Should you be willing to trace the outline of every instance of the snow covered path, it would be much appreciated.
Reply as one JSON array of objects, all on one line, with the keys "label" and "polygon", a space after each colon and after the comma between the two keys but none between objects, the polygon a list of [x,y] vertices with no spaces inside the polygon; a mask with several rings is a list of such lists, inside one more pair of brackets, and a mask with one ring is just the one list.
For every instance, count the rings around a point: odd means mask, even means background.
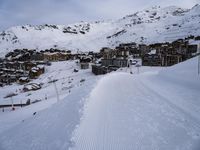
[{"label": "snow covered path", "polygon": [[[43,110],[37,111],[36,115],[30,115],[31,112],[44,103],[39,103],[35,105],[26,108],[17,110],[14,116],[10,113],[1,116],[0,139],[0,150],[68,150],[66,149],[75,150],[200,150],[200,76],[197,75],[197,57],[169,68],[149,68],[150,70],[146,72],[144,67],[141,74],[133,74],[118,72],[113,73],[103,76],[94,76],[88,70],[73,75],[73,84],[77,85],[70,92],[64,91],[62,92],[68,92],[65,98],[57,103]],[[63,82],[69,83],[65,79],[66,72],[62,72],[59,76],[53,73],[52,75],[63,80],[57,82],[61,90]],[[72,73],[67,69],[67,75]],[[86,80],[80,83],[81,78]],[[20,115],[24,118],[22,122]],[[97,80],[99,80],[97,84],[94,89]]]},{"label": "snow covered path", "polygon": [[[75,132],[73,138],[74,144],[71,150],[124,150],[142,149],[147,150],[164,149],[168,150],[181,149],[181,150],[188,149],[188,150],[200,148],[200,120],[193,116],[193,114],[200,115],[199,111],[200,109],[191,109],[196,106],[200,106],[200,101],[197,99],[200,97],[199,89],[194,89],[190,90],[189,88],[180,86],[172,83],[166,86],[161,87],[162,80],[156,79],[154,75],[149,75],[135,76],[123,73],[119,73],[115,74],[112,74],[102,79],[98,84],[91,94],[80,125]],[[181,107],[181,103],[190,105],[190,112],[185,107]],[[197,102],[191,104],[193,95]],[[169,86],[171,89],[166,96],[166,91]],[[183,90],[183,94],[177,93],[178,90]],[[178,105],[176,105],[176,98],[179,98]],[[157,91],[153,88],[163,88]],[[190,101],[187,100],[188,96],[190,96]],[[165,94],[161,92],[165,90]]]},{"label": "snow covered path", "polygon": [[87,97],[92,89],[95,83],[97,78],[95,76],[91,76],[89,79],[84,82],[82,86],[73,89],[73,92],[65,98],[51,107],[45,110],[39,112],[35,115],[25,120],[12,128],[1,133],[0,140],[0,150],[58,150],[65,150],[73,144],[70,140],[72,132],[73,132],[80,120],[81,112],[84,102]]}]

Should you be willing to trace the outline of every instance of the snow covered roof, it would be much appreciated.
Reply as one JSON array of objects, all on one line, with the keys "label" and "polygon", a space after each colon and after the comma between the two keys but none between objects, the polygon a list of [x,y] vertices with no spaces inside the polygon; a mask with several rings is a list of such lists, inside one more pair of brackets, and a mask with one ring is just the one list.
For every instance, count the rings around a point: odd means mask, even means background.
[{"label": "snow covered roof", "polygon": [[38,68],[42,69],[46,66],[43,65],[37,65]]},{"label": "snow covered roof", "polygon": [[200,40],[190,40],[189,43],[191,45],[200,45]]},{"label": "snow covered roof", "polygon": [[147,54],[152,55],[156,54],[156,50],[152,50]]},{"label": "snow covered roof", "polygon": [[34,67],[30,70],[35,71],[37,71],[41,68],[35,67]]},{"label": "snow covered roof", "polygon": [[20,77],[19,80],[27,80],[29,78],[27,77]]}]

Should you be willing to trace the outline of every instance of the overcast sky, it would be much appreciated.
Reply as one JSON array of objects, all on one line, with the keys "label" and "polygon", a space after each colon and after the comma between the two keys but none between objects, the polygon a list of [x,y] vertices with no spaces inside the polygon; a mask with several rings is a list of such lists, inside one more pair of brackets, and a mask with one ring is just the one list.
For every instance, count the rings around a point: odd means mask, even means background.
[{"label": "overcast sky", "polygon": [[105,19],[114,19],[122,17],[126,15],[134,13],[136,11],[140,10],[156,5],[167,6],[174,5],[186,8],[190,8],[196,4],[200,2],[200,0],[0,0],[0,30],[3,30],[12,26],[28,24],[43,24],[47,23],[54,24],[65,24],[78,22],[83,21],[93,21]]}]

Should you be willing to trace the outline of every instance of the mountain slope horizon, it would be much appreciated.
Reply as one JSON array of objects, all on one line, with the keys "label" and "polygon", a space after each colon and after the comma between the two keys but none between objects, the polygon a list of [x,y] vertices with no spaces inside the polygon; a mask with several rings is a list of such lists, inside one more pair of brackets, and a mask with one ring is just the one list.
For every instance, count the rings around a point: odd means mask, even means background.
[{"label": "mountain slope horizon", "polygon": [[103,47],[114,47],[121,43],[135,42],[138,43],[148,44],[160,42],[169,42],[180,38],[184,38],[191,35],[198,36],[200,35],[200,29],[199,25],[200,21],[200,5],[197,4],[190,9],[186,9],[174,6],[162,7],[158,6],[154,6],[132,14],[116,20],[101,21],[91,22],[82,22],[73,24],[65,25],[52,25],[48,24],[42,25],[28,25],[18,26],[12,27],[4,31],[0,32],[0,57],[3,57],[6,53],[15,49],[20,49],[24,48],[29,49],[43,50],[45,49],[56,48],[64,50],[72,50],[73,52],[82,51],[99,51]]}]

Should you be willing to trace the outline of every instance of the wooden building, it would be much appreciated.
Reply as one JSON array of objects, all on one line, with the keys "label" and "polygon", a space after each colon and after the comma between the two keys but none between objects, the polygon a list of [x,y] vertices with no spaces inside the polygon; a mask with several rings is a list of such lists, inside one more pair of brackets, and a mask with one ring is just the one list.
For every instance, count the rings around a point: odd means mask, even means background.
[{"label": "wooden building", "polygon": [[38,67],[34,67],[30,70],[29,74],[30,78],[32,78],[33,79],[38,77],[45,72],[44,66],[36,66]]},{"label": "wooden building", "polygon": [[45,52],[44,55],[44,60],[51,61],[60,61],[69,60],[71,56],[69,56],[71,55],[67,53],[55,52]]}]

